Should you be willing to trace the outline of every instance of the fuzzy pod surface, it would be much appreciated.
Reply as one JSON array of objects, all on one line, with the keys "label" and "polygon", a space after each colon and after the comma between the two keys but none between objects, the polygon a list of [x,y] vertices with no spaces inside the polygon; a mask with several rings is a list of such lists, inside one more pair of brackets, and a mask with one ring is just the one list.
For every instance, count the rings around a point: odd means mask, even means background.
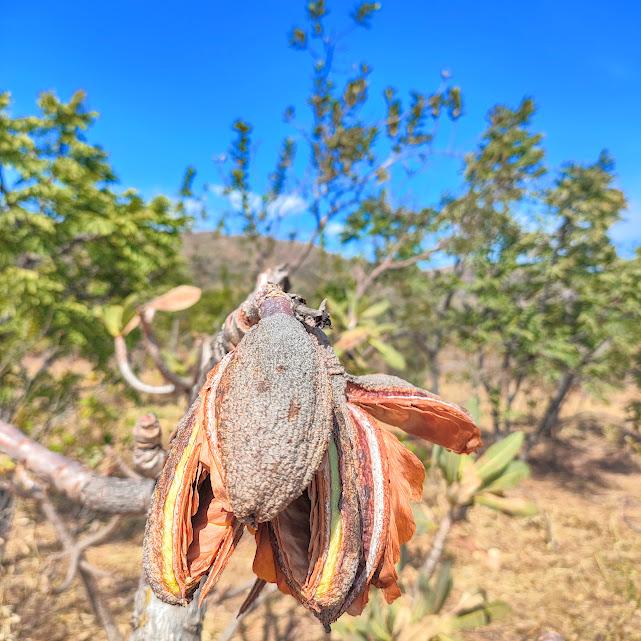
[{"label": "fuzzy pod surface", "polygon": [[223,373],[216,395],[216,420],[224,477],[233,511],[237,518],[253,527],[274,517],[306,489],[320,464],[332,431],[332,395],[330,379],[318,346],[298,320],[286,314],[276,314],[266,317],[248,331],[235,350],[233,358]]}]

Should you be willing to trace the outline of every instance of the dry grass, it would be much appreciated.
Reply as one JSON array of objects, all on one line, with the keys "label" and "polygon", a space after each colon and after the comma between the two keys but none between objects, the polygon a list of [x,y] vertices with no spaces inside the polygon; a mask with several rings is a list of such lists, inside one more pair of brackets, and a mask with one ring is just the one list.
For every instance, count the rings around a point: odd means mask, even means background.
[{"label": "dry grass", "polygon": [[[608,407],[577,394],[567,406],[562,427],[554,441],[544,443],[533,451],[533,475],[517,491],[539,504],[540,516],[517,520],[478,506],[469,512],[469,521],[456,525],[448,544],[447,554],[455,560],[455,589],[450,602],[455,603],[463,591],[482,586],[490,598],[506,600],[513,610],[506,619],[466,634],[467,641],[500,641],[533,640],[542,629],[553,628],[568,641],[641,641],[641,457],[621,443],[621,397]],[[50,586],[59,583],[66,567],[63,561],[56,569],[48,559],[60,549],[51,527],[43,522],[33,504],[19,501],[0,577],[0,640],[60,641],[70,639],[103,641],[106,637],[96,623],[78,581],[62,595],[51,595]],[[112,575],[99,583],[125,635],[129,632],[132,599],[138,579],[141,557],[142,519],[129,519],[117,538],[89,552],[89,561]],[[275,597],[248,618],[240,630],[248,641],[296,639],[302,641],[327,639],[320,625],[291,598]],[[250,580],[253,543],[247,536],[220,580],[219,593]],[[234,614],[243,596],[210,605],[205,622],[204,641],[215,640]],[[431,541],[427,533],[413,540],[408,551],[410,558],[422,559]],[[168,404],[158,411],[168,433],[182,410]],[[426,498],[437,519],[444,507],[431,486],[426,487]],[[84,518],[74,506],[66,505],[69,522]],[[134,417],[133,409],[122,418],[122,436]],[[448,397],[456,400],[467,391],[457,388]]]}]

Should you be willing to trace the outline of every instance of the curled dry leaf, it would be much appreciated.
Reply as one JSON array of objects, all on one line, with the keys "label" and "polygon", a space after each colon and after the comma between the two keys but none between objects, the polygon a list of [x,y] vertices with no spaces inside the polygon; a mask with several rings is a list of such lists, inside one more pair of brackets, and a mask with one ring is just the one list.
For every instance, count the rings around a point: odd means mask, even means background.
[{"label": "curled dry leaf", "polygon": [[[176,287],[161,295],[153,299],[143,306],[144,309],[152,312],[161,311],[173,312],[185,310],[192,306],[199,301],[202,293],[201,289],[194,286],[182,285]],[[121,333],[124,337],[127,335],[140,324],[141,319],[139,314],[135,314],[126,324]]]},{"label": "curled dry leaf", "polygon": [[321,330],[309,328],[295,319],[288,302],[278,290],[265,294],[259,323],[248,330],[234,351],[230,352],[210,374],[197,399],[181,425],[156,488],[148,520],[144,548],[145,565],[151,586],[158,597],[173,604],[189,602],[201,579],[208,574],[201,595],[202,601],[216,582],[246,527],[255,533],[257,548],[253,566],[255,575],[297,599],[320,619],[327,629],[344,611],[357,616],[367,604],[370,584],[379,587],[389,603],[401,595],[394,566],[400,558],[400,546],[411,538],[416,530],[409,501],[420,500],[425,472],[422,464],[380,421],[464,454],[481,446],[480,434],[468,412],[398,378],[386,376],[353,377],[345,374]]},{"label": "curled dry leaf", "polygon": [[198,287],[186,285],[182,285],[174,288],[147,303],[146,307],[152,308],[157,311],[166,311],[173,312],[185,310],[192,306],[199,301],[202,292]]}]

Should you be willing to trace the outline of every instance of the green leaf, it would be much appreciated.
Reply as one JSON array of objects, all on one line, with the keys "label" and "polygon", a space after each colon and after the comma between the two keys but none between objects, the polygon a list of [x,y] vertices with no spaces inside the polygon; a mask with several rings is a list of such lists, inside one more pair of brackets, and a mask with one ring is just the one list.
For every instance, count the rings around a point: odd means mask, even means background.
[{"label": "green leaf", "polygon": [[522,480],[530,475],[530,468],[528,464],[522,461],[511,461],[500,474],[500,475],[488,484],[483,487],[484,491],[491,492],[502,492],[516,486]]},{"label": "green leaf", "polygon": [[404,357],[398,350],[388,343],[386,343],[376,338],[370,337],[369,342],[381,355],[387,364],[391,367],[398,370],[404,370],[406,367],[406,362]]},{"label": "green leaf", "polygon": [[538,507],[530,501],[520,498],[502,497],[491,494],[479,494],[474,497],[474,503],[482,505],[509,515],[523,517],[534,516],[539,513]]},{"label": "green leaf", "polygon": [[487,451],[479,458],[475,465],[477,475],[484,483],[498,475],[514,458],[520,450],[523,444],[525,436],[523,432],[516,432],[489,447]]},{"label": "green leaf", "polygon": [[386,298],[370,306],[361,313],[359,317],[366,319],[372,319],[376,318],[384,313],[389,309],[391,304],[389,300]]},{"label": "green leaf", "polygon": [[452,562],[450,561],[446,561],[441,566],[434,589],[434,599],[432,607],[432,613],[438,614],[442,608],[450,593],[453,583],[451,572]]},{"label": "green leaf", "polygon": [[105,326],[110,335],[114,337],[119,336],[122,328],[123,307],[119,305],[107,305],[102,308],[102,318]]},{"label": "green leaf", "polygon": [[468,629],[483,626],[507,616],[511,610],[510,606],[506,603],[501,601],[495,601],[458,615],[453,621],[453,626],[457,629]]},{"label": "green leaf", "polygon": [[469,455],[459,455],[459,461],[457,479],[459,481],[461,481],[465,473],[467,468],[473,467],[475,463],[475,457],[474,453]]},{"label": "green leaf", "polygon": [[423,504],[412,503],[411,507],[415,524],[416,524],[416,534],[419,535],[425,533],[432,532],[437,529],[437,526],[433,519],[429,516],[425,507]]},{"label": "green leaf", "polygon": [[121,325],[122,323],[122,335],[125,336],[139,323],[134,324],[130,322],[137,316],[137,307],[140,296],[136,294],[132,294],[123,301],[122,309],[123,307]]},{"label": "green leaf", "polygon": [[456,480],[457,482],[461,456],[451,451],[445,450],[440,457],[440,465],[439,465],[443,472],[447,485],[452,485]]}]

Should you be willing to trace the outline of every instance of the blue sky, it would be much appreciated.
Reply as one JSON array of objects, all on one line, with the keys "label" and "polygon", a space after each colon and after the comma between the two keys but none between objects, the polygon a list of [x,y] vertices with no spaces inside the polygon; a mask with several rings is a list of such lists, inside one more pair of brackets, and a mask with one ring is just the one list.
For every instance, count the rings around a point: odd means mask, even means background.
[{"label": "blue sky", "polygon": [[[15,114],[30,113],[39,90],[54,89],[65,100],[79,87],[87,91],[90,105],[103,115],[90,136],[108,150],[124,186],[134,186],[147,195],[175,192],[186,165],[194,165],[203,179],[218,182],[213,157],[225,152],[231,139],[230,124],[240,116],[253,124],[258,150],[257,177],[269,172],[281,137],[288,130],[281,123],[282,110],[291,103],[302,109],[310,83],[308,57],[287,47],[287,35],[293,25],[303,23],[304,3],[292,0],[248,1],[242,3],[113,1],[109,3],[8,1],[0,14],[0,89],[13,92]],[[544,133],[549,165],[558,166],[565,160],[594,161],[601,149],[608,148],[617,162],[618,181],[631,203],[626,222],[619,225],[614,234],[624,251],[641,242],[641,3],[633,0],[543,2],[440,2],[399,0],[384,2],[370,29],[354,31],[340,55],[340,64],[365,61],[373,67],[374,92],[391,83],[403,92],[413,89],[429,92],[437,87],[441,68],[450,69],[465,96],[465,113],[456,130],[456,150],[471,150],[484,126],[485,114],[496,102],[516,106],[523,96],[533,96],[539,107],[533,127]],[[455,189],[460,180],[458,161],[436,158],[418,188],[407,199],[435,201],[444,189]],[[354,4],[336,1],[329,5],[337,26]]]}]

